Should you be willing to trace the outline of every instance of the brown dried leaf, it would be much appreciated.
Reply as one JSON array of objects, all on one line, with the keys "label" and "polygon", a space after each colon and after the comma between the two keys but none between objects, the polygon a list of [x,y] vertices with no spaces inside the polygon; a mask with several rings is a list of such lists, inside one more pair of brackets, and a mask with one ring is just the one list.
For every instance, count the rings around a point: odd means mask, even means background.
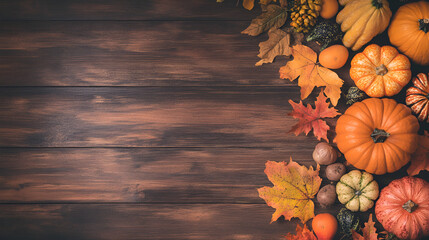
[{"label": "brown dried leaf", "polygon": [[256,63],[255,66],[260,66],[266,63],[272,63],[276,56],[284,55],[289,57],[292,53],[290,46],[289,47],[290,41],[290,35],[287,33],[279,29],[272,29],[268,32],[269,38],[267,41],[261,42],[259,45],[260,48],[258,57],[262,59]]},{"label": "brown dried leaf", "polygon": [[286,9],[274,4],[267,5],[267,11],[263,13],[256,18],[252,20],[251,24],[244,30],[240,33],[247,34],[251,36],[256,36],[272,28],[279,28],[285,24],[287,17],[287,13]]}]

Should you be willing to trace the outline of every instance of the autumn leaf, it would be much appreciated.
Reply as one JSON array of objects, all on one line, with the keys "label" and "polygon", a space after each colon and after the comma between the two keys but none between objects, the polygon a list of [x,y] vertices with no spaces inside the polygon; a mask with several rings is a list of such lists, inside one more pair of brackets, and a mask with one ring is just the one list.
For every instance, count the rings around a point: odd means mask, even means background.
[{"label": "autumn leaf", "polygon": [[302,227],[298,224],[297,223],[296,232],[297,232],[296,235],[293,235],[289,233],[284,237],[288,240],[317,240],[316,236],[314,235],[313,231],[310,231],[304,223],[303,227]]},{"label": "autumn leaf", "polygon": [[343,84],[343,80],[339,78],[335,72],[321,66],[317,62],[317,54],[309,47],[302,45],[297,45],[293,47],[292,53],[294,60],[290,61],[284,66],[280,68],[280,78],[292,81],[299,77],[298,84],[301,88],[301,99],[306,99],[316,86],[317,87],[325,86],[325,93],[335,107],[336,106],[341,95],[341,88]]},{"label": "autumn leaf", "polygon": [[258,189],[259,196],[266,201],[267,205],[276,209],[275,213],[272,216],[271,222],[276,221],[279,217],[283,215],[287,221],[294,217],[298,217],[304,223],[314,217],[314,203],[310,199],[314,197],[318,191],[322,180],[319,176],[318,177],[320,168],[318,164],[316,171],[313,167],[307,168],[295,162],[291,158],[289,163],[281,162],[267,161],[266,166],[265,173],[274,186],[272,187],[263,187]]},{"label": "autumn leaf", "polygon": [[282,55],[289,56],[291,55],[290,40],[290,34],[287,33],[279,29],[272,29],[268,32],[269,38],[267,41],[261,42],[259,45],[260,48],[258,57],[262,59],[254,65],[256,66],[260,66],[265,63],[272,63],[275,57]]},{"label": "autumn leaf", "polygon": [[429,134],[426,130],[424,135],[419,136],[419,145],[416,151],[412,156],[411,160],[411,164],[407,170],[408,174],[412,176],[419,174],[420,171],[425,170],[429,171]]},{"label": "autumn leaf", "polygon": [[372,217],[372,213],[371,215],[370,213],[368,222],[364,224],[366,226],[362,229],[363,235],[363,236],[357,233],[356,231],[352,230],[352,236],[353,240],[377,240],[378,238],[378,234],[376,233],[376,229],[374,226],[375,223],[373,222]]},{"label": "autumn leaf", "polygon": [[271,28],[279,28],[284,25],[287,17],[287,13],[286,9],[274,4],[267,5],[267,11],[263,13],[256,18],[252,20],[251,24],[244,30],[240,33],[247,34],[251,36],[257,36],[263,32],[267,31]]},{"label": "autumn leaf", "polygon": [[313,109],[309,103],[306,108],[300,100],[300,103],[296,103],[291,100],[288,101],[292,106],[294,110],[290,113],[288,115],[292,116],[297,119],[299,119],[299,122],[291,128],[290,132],[294,132],[296,136],[303,132],[307,135],[313,128],[313,132],[319,141],[323,138],[328,142],[327,133],[330,127],[326,123],[322,118],[332,118],[340,114],[335,108],[329,107],[329,103],[326,102],[327,98],[324,96],[323,91],[321,91],[315,103],[315,108]]}]

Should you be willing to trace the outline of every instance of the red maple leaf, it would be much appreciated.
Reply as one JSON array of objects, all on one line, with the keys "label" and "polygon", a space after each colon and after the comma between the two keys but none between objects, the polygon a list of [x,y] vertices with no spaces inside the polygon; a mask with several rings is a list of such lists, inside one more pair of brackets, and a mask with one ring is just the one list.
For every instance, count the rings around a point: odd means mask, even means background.
[{"label": "red maple leaf", "polygon": [[304,223],[303,227],[301,227],[298,223],[296,230],[297,234],[295,235],[293,235],[289,233],[288,235],[284,236],[287,240],[317,240],[316,236],[314,235],[313,231],[310,231]]},{"label": "red maple leaf", "polygon": [[297,119],[299,119],[299,122],[291,128],[290,132],[294,132],[297,136],[303,132],[307,135],[312,129],[314,134],[318,140],[325,139],[328,143],[327,132],[330,128],[327,124],[322,118],[332,118],[340,114],[335,108],[329,107],[329,103],[326,102],[327,98],[323,93],[323,91],[321,91],[315,103],[315,108],[313,109],[309,103],[306,108],[301,101],[298,103],[296,103],[291,100],[288,101],[292,106],[294,110],[290,113],[288,115],[292,116]]}]

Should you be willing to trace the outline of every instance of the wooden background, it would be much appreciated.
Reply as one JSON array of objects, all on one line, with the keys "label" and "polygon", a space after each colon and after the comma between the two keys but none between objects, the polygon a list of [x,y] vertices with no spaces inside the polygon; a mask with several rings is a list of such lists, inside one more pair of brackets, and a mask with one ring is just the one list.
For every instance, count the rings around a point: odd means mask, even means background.
[{"label": "wooden background", "polygon": [[[287,62],[283,57],[272,64],[254,68],[259,42],[266,40],[267,36],[251,37],[239,34],[260,11],[248,12],[230,0],[218,5],[215,0],[125,0],[15,0],[0,0],[0,239],[281,239],[287,232],[294,232],[298,220],[269,223],[273,210],[258,197],[257,188],[271,185],[263,172],[267,160],[282,161],[290,158],[306,166],[314,165],[311,154],[318,141],[312,136],[296,136],[286,133],[296,121],[286,114],[292,110],[287,100],[299,101],[299,89],[294,82],[279,79],[278,69]],[[378,178],[380,185],[385,187],[392,179],[406,175],[405,168],[397,173]],[[337,72],[345,81],[345,90],[352,84],[345,68]],[[316,201],[316,213],[324,212],[337,213],[340,203],[329,209],[322,209]],[[317,94],[317,90],[304,102],[312,102]],[[345,107],[343,98],[339,106],[342,111]],[[382,42],[387,40],[382,36],[375,40]]]}]

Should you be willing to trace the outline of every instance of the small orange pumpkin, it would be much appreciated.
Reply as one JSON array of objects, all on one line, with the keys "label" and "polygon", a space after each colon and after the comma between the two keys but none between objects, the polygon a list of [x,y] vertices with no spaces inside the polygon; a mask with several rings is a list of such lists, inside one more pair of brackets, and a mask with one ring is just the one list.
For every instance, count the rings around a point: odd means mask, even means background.
[{"label": "small orange pumpkin", "polygon": [[402,239],[424,239],[421,237],[429,235],[429,183],[420,178],[411,177],[407,176],[393,181],[381,191],[380,197],[376,204],[375,213],[378,220],[388,232],[392,232],[398,237]]},{"label": "small orange pumpkin", "polygon": [[422,65],[429,65],[429,2],[425,1],[421,1],[403,5],[398,10],[393,18],[390,26],[388,30],[388,35],[391,43],[395,46],[402,52],[414,61]]},{"label": "small orange pumpkin", "polygon": [[381,47],[375,44],[371,44],[365,48],[363,52],[356,54],[351,63],[350,75],[357,87],[366,93],[369,97],[375,97],[392,96],[400,92],[403,87],[411,80],[410,62],[407,57],[399,53],[394,47],[386,46]]},{"label": "small orange pumpkin", "polygon": [[357,168],[375,174],[382,174],[395,172],[408,163],[411,155],[417,148],[419,124],[416,117],[411,114],[411,109],[402,104],[399,104],[391,99],[368,98],[360,102],[355,103],[338,119],[336,127],[336,136],[335,140],[339,149],[344,155],[347,161]]},{"label": "small orange pumpkin", "polygon": [[428,74],[420,73],[412,80],[413,86],[407,89],[406,94],[406,104],[409,105],[414,113],[417,114],[419,120],[425,122],[423,121],[429,122],[429,87]]}]

